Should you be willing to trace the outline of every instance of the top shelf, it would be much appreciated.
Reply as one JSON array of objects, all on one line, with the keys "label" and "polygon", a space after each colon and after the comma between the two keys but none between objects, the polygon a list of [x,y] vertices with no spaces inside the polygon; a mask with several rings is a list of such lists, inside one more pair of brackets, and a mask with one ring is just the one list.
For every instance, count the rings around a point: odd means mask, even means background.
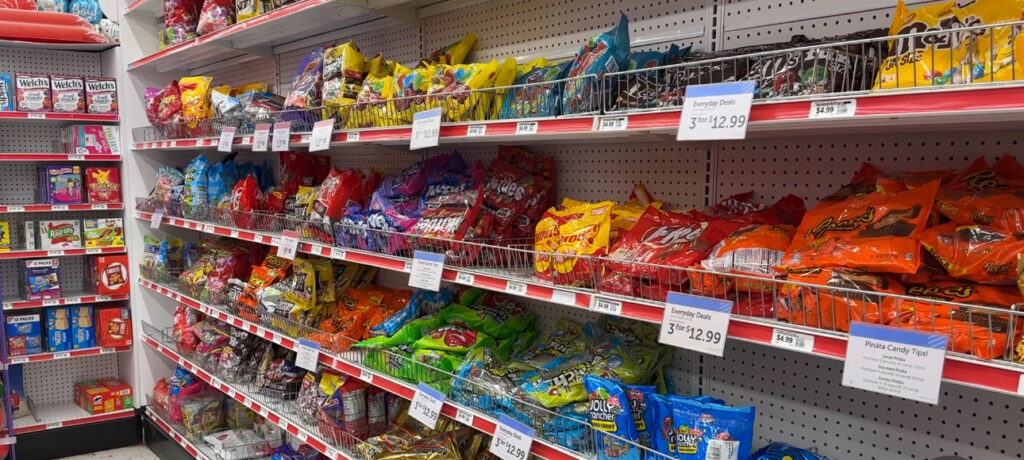
[{"label": "top shelf", "polygon": [[68,124],[83,122],[108,123],[115,123],[119,122],[119,115],[113,115],[88,114],[80,113],[64,113],[42,112],[0,112],[0,122],[11,121]]},{"label": "top shelf", "polygon": [[88,51],[97,52],[104,51],[119,46],[119,43],[46,43],[30,42],[15,40],[0,40],[0,47],[24,48],[37,49],[75,51]]}]

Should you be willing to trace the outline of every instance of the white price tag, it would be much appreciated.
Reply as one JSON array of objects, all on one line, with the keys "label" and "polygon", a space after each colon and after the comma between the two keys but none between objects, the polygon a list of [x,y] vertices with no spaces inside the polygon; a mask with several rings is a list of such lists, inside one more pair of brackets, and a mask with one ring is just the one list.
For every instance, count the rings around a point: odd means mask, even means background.
[{"label": "white price tag", "polygon": [[53,306],[61,304],[59,299],[49,299],[47,300],[43,300],[42,303],[43,306]]},{"label": "white price tag", "polygon": [[29,119],[45,119],[46,115],[42,113],[29,113],[28,116]]},{"label": "white price tag", "polygon": [[598,131],[621,131],[627,129],[628,117],[624,116],[617,116],[613,117],[603,117],[599,119]]},{"label": "white price tag", "polygon": [[157,209],[151,214],[150,228],[155,229],[159,228],[163,218],[164,210],[162,209]]},{"label": "white price tag", "polygon": [[177,145],[176,141],[169,141],[168,146],[171,148],[176,148],[177,146]]},{"label": "white price tag", "polygon": [[621,315],[622,309],[622,302],[617,300],[605,298],[597,296],[592,296],[592,300],[591,309],[596,312],[617,315]]},{"label": "white price tag", "polygon": [[68,160],[71,161],[83,161],[85,160],[85,156],[83,155],[68,155]]},{"label": "white price tag", "polygon": [[48,256],[62,256],[65,254],[64,250],[50,250],[46,252]]},{"label": "white price tag", "polygon": [[315,123],[310,137],[308,150],[311,152],[326,150],[330,147],[331,137],[333,130],[335,120],[332,117],[331,119],[319,121]]},{"label": "white price tag", "polygon": [[319,344],[300,338],[298,346],[295,363],[297,366],[312,372],[316,372],[320,349]]},{"label": "white price tag", "polygon": [[467,137],[475,137],[486,136],[487,126],[482,124],[477,125],[472,125],[468,126],[467,131]]},{"label": "white price tag", "polygon": [[70,206],[66,205],[52,205],[51,209],[53,210],[51,211],[68,211]]},{"label": "white price tag", "polygon": [[490,443],[489,451],[503,460],[526,460],[530,453],[535,432],[535,430],[526,426],[518,421],[503,414],[500,416]]},{"label": "white price tag", "polygon": [[22,206],[7,206],[7,211],[12,213],[19,212],[25,212],[25,208]]},{"label": "white price tag", "polygon": [[811,102],[809,114],[809,119],[824,118],[836,118],[851,117],[855,115],[856,109],[856,99],[847,99],[849,100],[827,101],[815,101]]},{"label": "white price tag", "polygon": [[229,387],[228,386],[226,393],[230,398],[235,398],[236,394],[237,394],[235,390]]},{"label": "white price tag", "polygon": [[61,422],[53,422],[45,424],[46,428],[47,429],[54,429],[63,427],[63,423]]},{"label": "white price tag", "polygon": [[536,134],[538,131],[538,122],[519,122],[517,124],[515,134],[519,135],[522,134]]},{"label": "white price tag", "polygon": [[104,210],[108,209],[108,205],[106,204],[92,204],[90,209],[97,210]]},{"label": "white price tag", "polygon": [[102,348],[100,351],[101,354],[107,354],[116,352],[116,349],[114,348]]},{"label": "white price tag", "polygon": [[374,374],[369,371],[364,369],[360,369],[359,374],[359,379],[367,383],[372,383],[373,379],[373,375]]},{"label": "white price tag", "polygon": [[723,357],[733,302],[673,292],[669,292],[659,339],[660,343]]},{"label": "white price tag", "polygon": [[258,152],[264,152],[268,150],[269,137],[271,124],[256,124],[255,126],[253,138],[252,150]]},{"label": "white price tag", "polygon": [[456,413],[456,421],[463,424],[468,426],[472,426],[474,419],[474,415],[468,411],[463,409],[458,409]]},{"label": "white price tag", "polygon": [[346,142],[358,142],[359,140],[359,131],[351,131],[347,133],[346,138]]},{"label": "white price tag", "polygon": [[411,417],[419,421],[431,429],[434,429],[441,412],[441,409],[445,400],[445,396],[441,393],[427,385],[421,382],[418,385],[410,404],[408,412]]},{"label": "white price tag", "polygon": [[561,290],[559,289],[554,289],[552,292],[551,301],[559,304],[571,306],[576,306],[576,295],[574,292]]},{"label": "white price tag", "polygon": [[299,241],[299,235],[297,232],[289,230],[284,230],[280,239],[277,252],[277,256],[290,260],[294,259],[297,252]]},{"label": "white price tag", "polygon": [[506,285],[505,292],[511,294],[523,296],[527,293],[527,284],[522,282],[508,281]]},{"label": "white price tag", "polygon": [[20,356],[18,357],[13,357],[9,359],[10,363],[13,364],[20,364],[29,362],[29,358],[24,356]]},{"label": "white price tag", "polygon": [[267,418],[269,414],[269,413],[268,409],[264,407],[260,407],[258,411],[259,415],[263,417],[263,418]]},{"label": "white price tag", "polygon": [[63,359],[70,358],[71,356],[70,352],[61,352],[57,353],[53,353],[53,359]]},{"label": "white price tag", "polygon": [[101,248],[89,248],[85,250],[86,255],[87,254],[99,254],[103,251],[102,250]]},{"label": "white price tag", "polygon": [[331,259],[345,260],[347,256],[347,252],[345,249],[337,248],[331,248],[330,255]]},{"label": "white price tag", "polygon": [[456,276],[456,283],[468,285],[473,285],[475,281],[475,276],[472,274],[460,272]]},{"label": "white price tag", "polygon": [[855,322],[851,326],[843,372],[842,385],[937,405],[948,337],[944,335]]},{"label": "white price tag", "polygon": [[100,296],[95,296],[94,301],[97,302],[102,302],[109,301],[111,300],[111,296],[107,295],[102,295]]},{"label": "white price tag", "polygon": [[423,251],[415,251],[410,273],[409,282],[410,287],[425,289],[437,292],[440,288],[440,284],[444,267],[445,255]]},{"label": "white price tag", "polygon": [[325,447],[325,455],[331,460],[337,460],[340,456],[339,452],[335,449],[331,447]]},{"label": "white price tag", "polygon": [[231,152],[234,136],[236,131],[236,127],[224,127],[221,129],[219,141],[217,147],[217,151],[222,152]]},{"label": "white price tag", "polygon": [[290,143],[290,129],[291,127],[290,122],[279,122],[273,124],[272,151],[283,151],[288,150]]},{"label": "white price tag", "polygon": [[753,81],[732,82],[698,85],[690,85],[686,87],[684,104],[677,136],[677,141],[692,140],[710,140],[745,139],[755,86]]},{"label": "white price tag", "polygon": [[774,329],[772,335],[771,344],[775,346],[806,352],[813,352],[814,336],[781,329]]},{"label": "white price tag", "polygon": [[413,122],[409,149],[413,150],[438,146],[439,142],[440,131],[442,112],[441,108],[437,108],[415,113]]}]

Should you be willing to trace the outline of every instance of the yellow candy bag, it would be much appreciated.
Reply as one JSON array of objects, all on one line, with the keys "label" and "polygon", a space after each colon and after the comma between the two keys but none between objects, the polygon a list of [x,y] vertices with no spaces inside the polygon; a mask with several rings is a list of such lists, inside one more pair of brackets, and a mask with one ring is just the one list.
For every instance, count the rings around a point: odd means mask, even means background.
[{"label": "yellow candy bag", "polygon": [[964,49],[963,53],[968,57],[969,72],[964,71],[965,78],[972,82],[1007,81],[1024,78],[1021,70],[1019,58],[1024,56],[1020,52],[1020,37],[1016,29],[1020,26],[1000,26],[996,24],[1019,21],[1024,17],[1024,0],[981,0],[970,2],[961,8],[962,16],[967,26],[978,25],[995,25],[980,32],[976,31],[971,35],[975,40],[962,40],[960,46]]},{"label": "yellow candy bag", "polygon": [[204,76],[196,76],[194,77],[185,77],[179,80],[178,84],[181,98],[183,120],[188,124],[189,128],[196,128],[200,120],[212,118],[211,87],[212,77]]},{"label": "yellow candy bag", "polygon": [[340,116],[344,118],[347,112],[339,111],[340,107],[354,103],[356,100],[364,78],[364,67],[366,59],[358,50],[354,43],[350,41],[343,44],[327,49],[324,54],[323,75],[323,102],[328,111],[327,117]]},{"label": "yellow candy bag", "polygon": [[467,121],[473,119],[476,105],[490,101],[485,92],[472,93],[468,91],[493,87],[499,64],[495,59],[486,64],[436,65],[432,67],[433,71],[428,91],[427,109],[438,107],[442,107],[445,121]]},{"label": "yellow candy bag", "polygon": [[267,83],[263,82],[254,82],[237,87],[233,89],[230,94],[232,96],[236,96],[244,93],[249,91],[253,91],[259,93],[264,93],[269,91],[269,87]]},{"label": "yellow candy bag", "polygon": [[[549,209],[536,227],[535,247],[538,252],[556,253],[550,258],[537,256],[536,267],[541,278],[551,280],[558,284],[577,286],[587,286],[592,284],[596,264],[579,256],[598,256],[606,254],[608,250],[611,219],[611,209],[614,203],[608,201],[594,204],[586,203],[560,210]],[[557,246],[555,233],[553,228],[557,228]],[[556,247],[552,252],[551,247]]]},{"label": "yellow candy bag", "polygon": [[395,87],[394,79],[391,75],[395,68],[395,62],[384,60],[379,53],[374,59],[366,60],[365,71],[366,75],[356,99],[356,104],[351,109],[346,121],[346,127],[350,129],[385,126],[389,126],[387,100],[393,96]]},{"label": "yellow candy bag", "polygon": [[427,109],[426,96],[430,88],[431,78],[433,71],[433,67],[418,67],[414,69],[396,68],[395,73],[395,81],[397,86],[392,103],[389,107],[393,123],[397,126],[411,124],[414,113]]},{"label": "yellow candy bag", "polygon": [[462,64],[471,49],[475,43],[477,38],[475,34],[471,32],[458,42],[452,44],[433,52],[420,63],[420,66],[429,66],[435,64],[455,65]]}]

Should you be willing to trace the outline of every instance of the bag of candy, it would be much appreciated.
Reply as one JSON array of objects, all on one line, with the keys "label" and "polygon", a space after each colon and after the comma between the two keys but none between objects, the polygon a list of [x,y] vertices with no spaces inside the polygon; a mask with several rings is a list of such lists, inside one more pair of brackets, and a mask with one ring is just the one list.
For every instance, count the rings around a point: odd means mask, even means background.
[{"label": "bag of candy", "polygon": [[565,78],[571,79],[565,83],[562,98],[561,115],[592,113],[600,110],[601,102],[597,78],[577,78],[587,75],[595,75],[599,78],[607,72],[615,72],[626,67],[630,44],[628,18],[621,13],[618,25],[613,29],[589,38],[571,63]]},{"label": "bag of candy", "polygon": [[204,0],[197,27],[197,34],[201,36],[223,29],[235,23],[235,4],[234,0]]}]

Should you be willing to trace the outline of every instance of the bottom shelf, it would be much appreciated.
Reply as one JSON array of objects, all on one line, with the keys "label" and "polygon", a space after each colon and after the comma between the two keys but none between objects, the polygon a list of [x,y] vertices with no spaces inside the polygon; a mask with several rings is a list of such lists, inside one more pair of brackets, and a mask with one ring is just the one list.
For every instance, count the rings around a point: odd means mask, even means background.
[{"label": "bottom shelf", "polygon": [[193,443],[178,429],[156,411],[147,406],[146,411],[146,415],[166,434],[179,445],[195,458],[199,460],[213,460],[216,458],[203,443]]},{"label": "bottom shelf", "polygon": [[91,415],[73,402],[35,407],[32,415],[19,418],[14,420],[14,431],[15,435],[97,422],[125,418],[134,417],[134,408],[130,408],[101,414]]}]

